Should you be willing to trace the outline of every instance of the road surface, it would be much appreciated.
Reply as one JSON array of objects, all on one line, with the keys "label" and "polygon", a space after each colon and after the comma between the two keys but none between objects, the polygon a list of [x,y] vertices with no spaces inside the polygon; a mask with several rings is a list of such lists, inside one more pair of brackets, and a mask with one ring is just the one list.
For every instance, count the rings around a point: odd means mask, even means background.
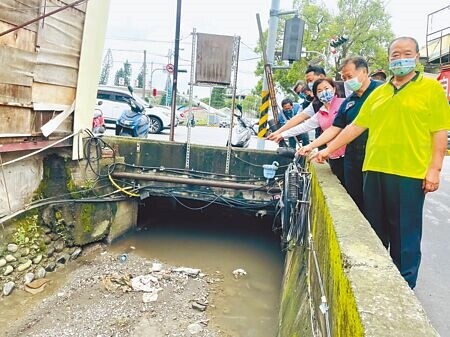
[{"label": "road surface", "polygon": [[422,260],[417,285],[415,289],[416,295],[422,303],[433,325],[438,331],[442,337],[450,337],[450,311],[449,307],[450,299],[450,202],[450,156],[446,156],[441,176],[441,182],[438,191],[428,194],[425,201],[422,246]]}]

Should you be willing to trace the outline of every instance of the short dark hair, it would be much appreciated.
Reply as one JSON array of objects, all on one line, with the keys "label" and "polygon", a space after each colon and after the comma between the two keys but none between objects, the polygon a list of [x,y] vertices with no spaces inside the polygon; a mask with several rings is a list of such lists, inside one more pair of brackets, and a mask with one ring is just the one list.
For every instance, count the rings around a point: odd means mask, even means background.
[{"label": "short dark hair", "polygon": [[282,100],[281,104],[282,108],[285,104],[291,104],[293,107],[293,102],[290,98],[286,98]]},{"label": "short dark hair", "polygon": [[334,81],[330,78],[322,78],[324,79],[319,79],[314,82],[313,88],[312,90],[315,97],[318,98],[317,95],[317,89],[318,85],[325,81],[329,83],[333,88],[336,88],[336,85]]},{"label": "short dark hair", "polygon": [[354,56],[344,59],[342,62],[339,69],[340,71],[347,65],[351,63],[352,64],[354,64],[356,70],[357,69],[364,69],[368,72],[369,71],[367,62],[363,57],[357,56]]},{"label": "short dark hair", "polygon": [[305,85],[304,81],[300,80],[298,80],[295,84],[292,90],[295,91],[296,91],[296,89],[300,86],[304,87],[303,86]]},{"label": "short dark hair", "polygon": [[325,72],[324,68],[323,68],[319,66],[309,65],[305,71],[305,74],[307,74],[311,72],[315,72],[313,73],[318,76],[320,75],[322,75],[326,76],[326,72]]},{"label": "short dark hair", "polygon": [[415,49],[418,54],[419,50],[419,45],[416,39],[412,37],[404,36],[401,37],[395,38],[395,39],[391,41],[388,47],[388,55],[390,54],[390,50],[393,43],[400,40],[409,40],[415,43]]}]

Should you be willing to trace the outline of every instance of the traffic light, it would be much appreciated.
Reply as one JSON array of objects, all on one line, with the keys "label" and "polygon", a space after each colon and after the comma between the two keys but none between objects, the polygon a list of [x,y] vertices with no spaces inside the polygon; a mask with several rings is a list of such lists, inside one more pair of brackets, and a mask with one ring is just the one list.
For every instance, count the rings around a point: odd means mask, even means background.
[{"label": "traffic light", "polygon": [[158,89],[154,88],[152,90],[152,96],[155,97],[157,96],[157,90]]},{"label": "traffic light", "polygon": [[285,21],[285,27],[282,54],[282,60],[288,60],[290,63],[301,58],[302,43],[305,23],[303,20],[297,17],[295,17]]},{"label": "traffic light", "polygon": [[347,37],[343,36],[339,36],[339,37],[332,39],[331,43],[330,41],[330,46],[334,48],[338,47],[345,43],[349,40]]}]

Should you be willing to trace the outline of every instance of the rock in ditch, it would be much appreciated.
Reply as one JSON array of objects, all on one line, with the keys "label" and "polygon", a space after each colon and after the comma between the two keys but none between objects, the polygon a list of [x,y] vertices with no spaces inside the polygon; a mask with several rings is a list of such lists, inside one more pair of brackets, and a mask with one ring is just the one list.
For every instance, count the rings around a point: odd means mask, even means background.
[{"label": "rock in ditch", "polygon": [[7,263],[6,259],[2,258],[0,260],[0,268],[6,265]]},{"label": "rock in ditch", "polygon": [[46,274],[46,271],[44,267],[39,267],[36,271],[36,273],[35,278],[38,279],[44,278]]},{"label": "rock in ditch", "polygon": [[10,255],[6,255],[5,258],[7,262],[13,262],[17,261],[16,257],[13,257],[15,256],[8,254]]},{"label": "rock in ditch", "polygon": [[203,331],[203,327],[198,323],[193,323],[188,326],[188,330],[191,335],[197,334]]},{"label": "rock in ditch", "polygon": [[23,271],[27,269],[32,265],[32,261],[28,259],[27,261],[21,264],[17,267],[17,269],[19,272]]},{"label": "rock in ditch", "polygon": [[35,277],[34,273],[29,272],[31,273],[26,273],[24,277],[24,284],[26,285],[33,281]]},{"label": "rock in ditch", "polygon": [[35,264],[39,264],[42,260],[43,257],[42,254],[37,255],[33,260],[34,265]]},{"label": "rock in ditch", "polygon": [[4,276],[6,276],[12,273],[14,269],[11,265],[9,265],[7,266],[6,267],[4,272]]},{"label": "rock in ditch", "polygon": [[71,260],[74,260],[78,258],[82,251],[83,250],[79,247],[77,247],[72,253],[70,257]]},{"label": "rock in ditch", "polygon": [[17,252],[18,248],[19,248],[18,245],[14,244],[8,244],[7,249],[9,252],[13,253]]},{"label": "rock in ditch", "polygon": [[6,296],[10,295],[15,286],[15,283],[11,281],[9,282],[8,282],[4,285],[3,290],[3,295]]},{"label": "rock in ditch", "polygon": [[45,271],[48,272],[52,272],[54,271],[56,267],[56,263],[52,262],[50,262],[50,264],[49,262],[45,268]]}]

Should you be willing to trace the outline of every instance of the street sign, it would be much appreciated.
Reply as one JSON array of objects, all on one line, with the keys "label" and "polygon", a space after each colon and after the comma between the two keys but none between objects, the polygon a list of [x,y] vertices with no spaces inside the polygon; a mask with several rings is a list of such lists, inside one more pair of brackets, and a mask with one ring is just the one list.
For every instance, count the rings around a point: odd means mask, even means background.
[{"label": "street sign", "polygon": [[167,64],[165,68],[167,72],[172,73],[174,72],[174,65],[169,63],[170,64]]}]

